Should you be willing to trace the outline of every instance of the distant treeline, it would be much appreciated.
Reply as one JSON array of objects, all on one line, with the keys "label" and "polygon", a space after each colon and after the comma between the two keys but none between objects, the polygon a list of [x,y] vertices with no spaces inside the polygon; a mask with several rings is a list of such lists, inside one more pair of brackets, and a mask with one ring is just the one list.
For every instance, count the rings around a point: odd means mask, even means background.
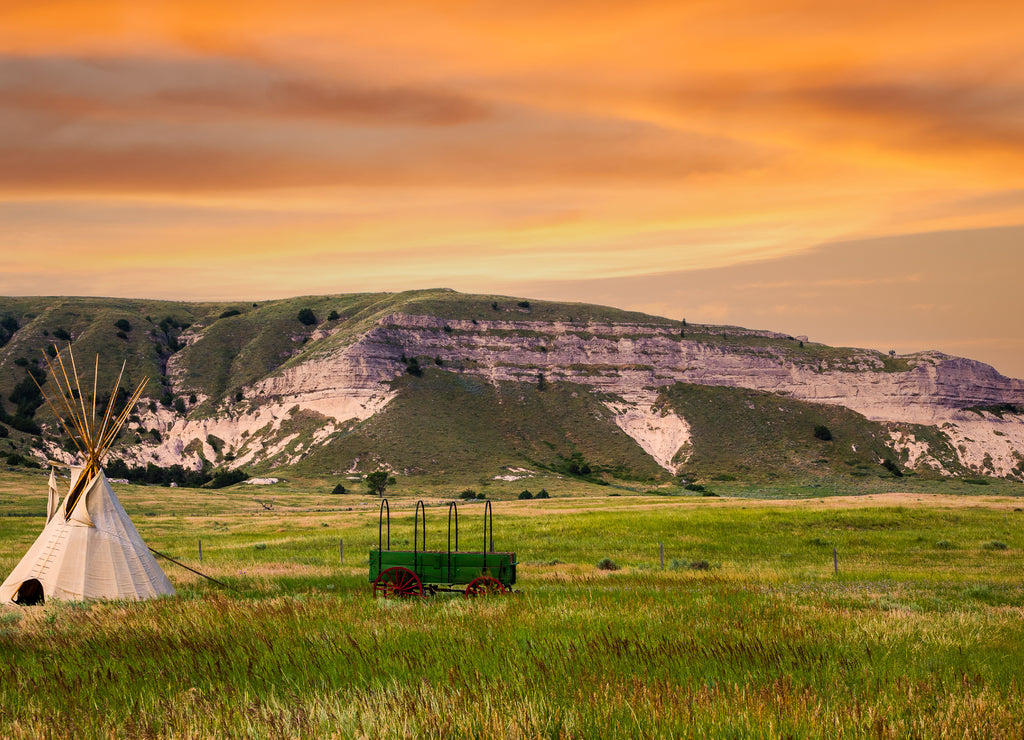
[{"label": "distant treeline", "polygon": [[203,487],[213,489],[221,488],[235,484],[245,480],[250,476],[242,469],[214,471],[204,468],[198,471],[186,468],[178,463],[164,468],[149,462],[146,466],[130,466],[120,459],[111,459],[103,465],[108,477],[126,479],[133,483],[194,488]]}]

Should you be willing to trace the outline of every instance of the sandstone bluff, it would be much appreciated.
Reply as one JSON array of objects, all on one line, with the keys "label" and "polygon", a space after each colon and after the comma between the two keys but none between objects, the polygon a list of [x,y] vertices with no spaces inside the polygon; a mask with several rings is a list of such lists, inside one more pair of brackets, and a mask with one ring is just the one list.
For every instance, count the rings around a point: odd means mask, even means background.
[{"label": "sandstone bluff", "polygon": [[[933,352],[894,356],[875,351],[825,347],[774,332],[680,322],[595,307],[430,291],[395,295],[321,297],[247,305],[234,311],[206,304],[186,304],[188,317],[177,320],[167,304],[155,309],[171,315],[161,323],[144,313],[151,305],[134,306],[129,323],[149,333],[139,343],[153,346],[165,398],[141,407],[133,426],[139,434],[131,461],[196,466],[215,460],[230,467],[265,468],[293,465],[375,417],[387,413],[402,392],[397,382],[411,374],[441,373],[499,388],[558,386],[591,395],[605,412],[595,412],[635,442],[651,461],[667,473],[676,473],[700,445],[689,419],[665,401],[665,391],[681,384],[755,390],[783,399],[846,408],[879,425],[885,447],[906,468],[952,475],[986,475],[1024,480],[1024,381],[1002,376],[986,364]],[[400,467],[377,450],[336,462],[336,472]],[[5,366],[36,340],[25,329],[42,319],[21,315],[22,328],[0,352]],[[73,340],[80,343],[98,321],[67,298],[48,313],[71,312],[85,322]],[[295,322],[297,307],[312,305],[315,322]],[[51,443],[47,452],[60,457],[59,445]],[[188,401],[167,405],[167,397]]]}]

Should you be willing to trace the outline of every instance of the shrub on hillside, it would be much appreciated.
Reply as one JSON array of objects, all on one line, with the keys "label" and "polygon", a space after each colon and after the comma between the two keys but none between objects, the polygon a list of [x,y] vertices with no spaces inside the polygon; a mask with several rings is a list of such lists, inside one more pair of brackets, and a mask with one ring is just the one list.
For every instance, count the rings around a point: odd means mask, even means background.
[{"label": "shrub on hillside", "polygon": [[15,465],[28,468],[38,469],[42,467],[38,462],[14,453],[10,453],[7,458],[7,465]]},{"label": "shrub on hillside", "polygon": [[817,425],[814,429],[814,437],[823,441],[830,441],[833,439],[833,435],[827,426],[823,425]]},{"label": "shrub on hillside", "polygon": [[307,307],[300,310],[297,316],[298,321],[304,325],[309,326],[315,325],[318,322],[313,310]]},{"label": "shrub on hillside", "polygon": [[592,468],[579,452],[575,452],[568,460],[564,461],[560,469],[561,472],[576,476],[586,476],[592,473]]},{"label": "shrub on hillside", "polygon": [[15,385],[8,399],[17,406],[16,414],[31,418],[39,407],[45,402],[36,382],[43,383],[38,378],[33,382],[33,377],[26,376]]},{"label": "shrub on hillside", "polygon": [[332,489],[331,494],[336,495],[346,494],[347,490],[344,485],[339,483]]},{"label": "shrub on hillside", "polygon": [[248,478],[247,473],[240,469],[224,471],[216,473],[210,482],[206,484],[206,488],[217,489],[233,485],[242,482]]},{"label": "shrub on hillside", "polygon": [[544,489],[542,489],[535,495],[535,499],[549,499],[550,497],[549,493]]},{"label": "shrub on hillside", "polygon": [[598,561],[596,565],[597,569],[605,571],[615,571],[621,568],[613,561],[609,558],[605,557]]},{"label": "shrub on hillside", "polygon": [[206,438],[206,442],[214,451],[216,455],[221,455],[225,445],[224,441],[215,435],[209,434]]},{"label": "shrub on hillside", "polygon": [[887,458],[882,462],[882,466],[886,468],[894,477],[902,477],[903,474],[897,463],[895,463],[891,458]]},{"label": "shrub on hillside", "polygon": [[122,318],[114,322],[114,326],[122,332],[130,332],[132,328],[130,322]]},{"label": "shrub on hillside", "polygon": [[477,496],[476,492],[472,489],[464,489],[459,495],[459,499],[466,500],[471,500],[476,498]]},{"label": "shrub on hillside", "polygon": [[534,497],[532,493],[528,490],[524,490],[516,497],[520,500],[532,500]]},{"label": "shrub on hillside", "polygon": [[14,416],[8,418],[7,423],[13,428],[26,434],[34,435],[38,435],[42,433],[41,429],[34,419],[17,412]]}]

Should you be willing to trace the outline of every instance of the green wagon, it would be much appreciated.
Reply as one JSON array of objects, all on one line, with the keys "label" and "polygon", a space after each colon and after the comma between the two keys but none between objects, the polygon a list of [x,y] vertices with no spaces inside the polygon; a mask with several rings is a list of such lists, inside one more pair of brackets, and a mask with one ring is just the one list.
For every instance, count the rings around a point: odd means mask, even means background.
[{"label": "green wagon", "polygon": [[509,593],[516,579],[516,555],[511,552],[495,552],[493,542],[493,517],[489,500],[484,504],[483,548],[479,551],[460,551],[458,541],[458,510],[455,501],[448,504],[448,541],[446,550],[428,550],[426,546],[426,505],[421,501],[417,502],[414,520],[414,547],[412,551],[392,550],[390,546],[390,512],[388,503],[385,498],[380,506],[378,547],[369,552],[369,580],[372,584],[374,597],[382,596],[403,598],[443,592],[460,592],[467,598],[483,595]]}]

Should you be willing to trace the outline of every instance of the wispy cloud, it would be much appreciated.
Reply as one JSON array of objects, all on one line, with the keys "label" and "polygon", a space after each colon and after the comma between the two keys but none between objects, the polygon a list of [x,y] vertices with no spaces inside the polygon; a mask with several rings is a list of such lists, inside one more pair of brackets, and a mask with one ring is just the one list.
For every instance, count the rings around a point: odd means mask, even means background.
[{"label": "wispy cloud", "polygon": [[456,92],[425,87],[382,87],[354,80],[332,79],[238,59],[211,57],[163,57],[124,56],[110,57],[30,56],[0,56],[0,92],[8,109],[73,118],[94,118],[104,120],[165,120],[181,122],[210,120],[283,119],[323,119],[337,123],[394,126],[444,126],[464,124],[486,117],[490,110],[483,101]]}]

